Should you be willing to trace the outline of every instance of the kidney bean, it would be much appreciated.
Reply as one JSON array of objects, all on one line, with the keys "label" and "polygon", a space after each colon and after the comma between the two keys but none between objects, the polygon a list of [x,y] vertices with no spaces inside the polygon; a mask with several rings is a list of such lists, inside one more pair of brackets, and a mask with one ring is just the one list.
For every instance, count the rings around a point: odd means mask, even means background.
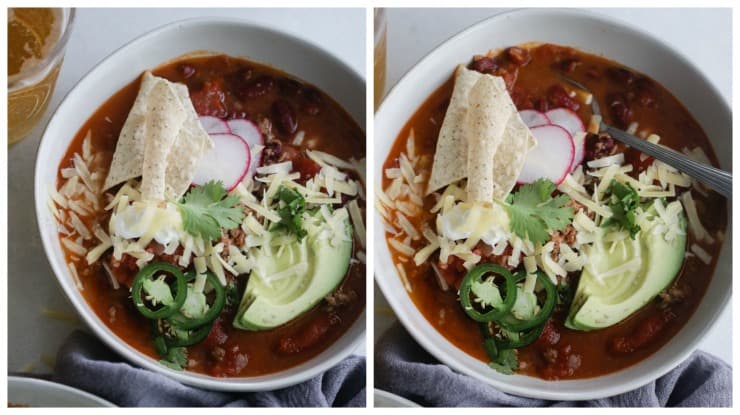
[{"label": "kidney bean", "polygon": [[571,58],[570,59],[566,59],[560,62],[559,65],[560,67],[563,72],[570,73],[574,71],[580,64],[581,66],[581,62],[579,59]]},{"label": "kidney bean", "polygon": [[303,100],[302,109],[310,115],[314,116],[318,114],[321,110],[323,103],[323,98],[320,92],[314,89],[310,88],[305,88],[302,90]]},{"label": "kidney bean", "polygon": [[592,66],[585,72],[586,76],[587,76],[592,79],[601,79],[602,75],[598,68]]},{"label": "kidney bean", "polygon": [[633,115],[632,111],[627,104],[627,98],[622,94],[611,95],[613,96],[609,99],[609,107],[618,127],[625,128],[629,125],[632,119]]},{"label": "kidney bean", "polygon": [[179,72],[187,79],[191,77],[195,74],[196,70],[192,65],[186,64],[180,64],[178,67]]},{"label": "kidney bean", "polygon": [[223,327],[223,322],[220,316],[214,322],[210,331],[204,342],[209,348],[213,348],[225,344],[229,337]]},{"label": "kidney bean", "polygon": [[275,82],[273,78],[269,76],[262,76],[244,86],[241,91],[242,98],[255,98],[266,95],[267,93],[271,92],[274,86]]},{"label": "kidney bean", "polygon": [[295,354],[307,349],[317,344],[329,331],[331,327],[341,323],[341,318],[336,314],[323,314],[312,322],[306,327],[293,335],[281,338],[276,348],[278,353],[285,355]]},{"label": "kidney bean", "polygon": [[642,90],[654,92],[655,90],[655,82],[650,79],[646,77],[641,76],[636,79],[634,83],[636,88],[639,90]]},{"label": "kidney bean", "polygon": [[641,90],[636,92],[636,99],[639,104],[643,107],[652,108],[656,108],[657,104],[654,96],[650,91]]},{"label": "kidney bean", "polygon": [[520,66],[524,66],[531,61],[531,56],[529,52],[525,49],[514,46],[516,47],[511,47],[506,50],[506,54],[509,59],[514,63]]},{"label": "kidney bean", "polygon": [[608,77],[614,81],[619,83],[625,86],[629,86],[634,82],[636,78],[635,74],[631,71],[624,68],[618,67],[609,67],[606,71]]},{"label": "kidney bean", "polygon": [[308,157],[301,153],[299,156],[292,160],[294,170],[299,172],[300,174],[299,182],[304,184],[320,172],[322,167],[317,163]]},{"label": "kidney bean", "polygon": [[297,128],[297,121],[293,109],[287,101],[280,99],[275,102],[272,107],[274,119],[281,132],[285,134],[292,134],[296,132]]},{"label": "kidney bean", "polygon": [[653,341],[667,325],[671,321],[677,317],[670,309],[666,309],[658,314],[652,315],[641,322],[635,330],[628,336],[621,336],[613,338],[609,345],[609,350],[612,354],[619,355],[629,354],[644,347]]},{"label": "kidney bean", "polygon": [[543,331],[539,338],[537,340],[535,344],[541,348],[546,348],[550,346],[556,345],[560,340],[561,335],[557,330],[552,320],[548,320],[545,324]]},{"label": "kidney bean", "polygon": [[208,80],[200,89],[191,92],[190,97],[196,112],[200,115],[208,115],[221,118],[225,118],[227,114],[225,107],[225,94],[219,81],[212,81]]},{"label": "kidney bean", "polygon": [[567,108],[573,111],[579,111],[580,105],[574,98],[570,97],[564,87],[558,84],[557,84],[550,87],[548,91],[548,100],[550,104],[554,107],[562,107]]},{"label": "kidney bean", "polygon": [[635,82],[635,89],[636,87],[635,98],[636,100],[641,106],[651,108],[657,108],[655,85],[650,79],[644,77],[640,77]]},{"label": "kidney bean", "polygon": [[492,73],[499,67],[492,58],[485,56],[476,56],[471,64],[471,69],[483,73]]},{"label": "kidney bean", "polygon": [[286,95],[293,96],[302,94],[303,90],[303,85],[299,82],[293,79],[287,78],[280,78],[278,82],[279,89],[281,93]]},{"label": "kidney bean", "polygon": [[236,80],[243,81],[249,81],[253,76],[253,69],[250,67],[243,67],[234,73],[234,77]]}]

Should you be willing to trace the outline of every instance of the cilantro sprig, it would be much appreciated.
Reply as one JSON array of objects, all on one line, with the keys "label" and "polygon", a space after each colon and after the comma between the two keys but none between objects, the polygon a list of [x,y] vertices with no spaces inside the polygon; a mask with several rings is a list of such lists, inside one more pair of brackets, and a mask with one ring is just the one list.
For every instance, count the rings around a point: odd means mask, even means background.
[{"label": "cilantro sprig", "polygon": [[559,231],[564,229],[572,220],[574,213],[573,207],[567,205],[571,199],[563,193],[552,198],[552,194],[556,188],[555,184],[546,179],[539,179],[532,183],[521,186],[517,192],[510,195],[507,199],[507,209],[511,220],[510,225],[513,232],[519,236],[534,243],[545,243],[549,238],[549,231]]},{"label": "cilantro sprig", "polygon": [[639,196],[637,192],[631,185],[612,180],[608,189],[611,194],[609,206],[613,215],[607,219],[602,223],[602,227],[611,227],[621,228],[629,232],[632,239],[634,239],[636,234],[640,231],[640,227],[635,223],[635,211],[639,204]]},{"label": "cilantro sprig", "polygon": [[491,361],[489,364],[490,367],[503,374],[509,375],[513,374],[519,365],[518,357],[516,351],[513,349],[505,349],[499,351],[498,355],[495,360]]},{"label": "cilantro sprig", "polygon": [[174,370],[183,370],[187,365],[187,351],[185,347],[175,347],[167,350],[166,354],[161,357],[160,364],[161,364]]},{"label": "cilantro sprig", "polygon": [[184,230],[191,235],[210,241],[220,238],[223,230],[235,229],[239,225],[244,217],[244,210],[238,206],[240,198],[236,195],[230,195],[220,182],[210,181],[201,186],[195,186],[183,197],[182,201],[176,203],[182,217]]},{"label": "cilantro sprig", "polygon": [[279,222],[274,225],[272,229],[285,229],[288,233],[292,233],[300,240],[304,238],[307,233],[303,226],[303,220],[302,216],[306,209],[306,202],[302,195],[296,191],[281,184],[275,197],[279,200],[277,212],[281,219]]}]

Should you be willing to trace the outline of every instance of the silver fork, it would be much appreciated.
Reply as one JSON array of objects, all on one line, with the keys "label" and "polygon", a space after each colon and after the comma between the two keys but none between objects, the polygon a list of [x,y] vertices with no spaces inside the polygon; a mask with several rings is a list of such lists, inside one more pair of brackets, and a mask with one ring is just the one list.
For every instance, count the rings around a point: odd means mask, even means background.
[{"label": "silver fork", "polygon": [[[710,187],[731,201],[732,195],[732,173],[695,161],[676,151],[663,146],[652,143],[607,124],[602,121],[599,127],[599,131],[608,133],[611,137],[679,170]],[[583,84],[564,76],[562,78],[567,82],[586,92],[591,93]],[[601,115],[600,108],[595,97],[591,102],[592,111],[596,115]]]}]

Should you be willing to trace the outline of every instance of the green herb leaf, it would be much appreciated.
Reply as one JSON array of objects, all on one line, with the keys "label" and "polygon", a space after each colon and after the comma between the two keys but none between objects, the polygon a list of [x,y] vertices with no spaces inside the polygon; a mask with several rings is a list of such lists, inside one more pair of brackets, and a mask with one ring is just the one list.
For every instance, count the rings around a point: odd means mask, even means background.
[{"label": "green herb leaf", "polygon": [[506,202],[510,203],[507,207],[511,221],[510,225],[513,232],[519,236],[535,243],[545,243],[549,238],[549,231],[556,231],[563,230],[572,220],[574,213],[573,207],[567,205],[571,199],[564,194],[551,197],[556,188],[555,184],[546,179],[539,179],[533,183],[521,186],[518,191],[510,196]]},{"label": "green herb leaf", "polygon": [[497,358],[493,361],[489,363],[490,367],[503,374],[509,375],[513,374],[519,365],[517,353],[514,349],[504,349],[499,351]]},{"label": "green herb leaf", "polygon": [[160,360],[160,364],[161,364],[174,370],[183,370],[187,365],[187,351],[185,347],[181,347],[168,348],[166,355]]},{"label": "green herb leaf", "polygon": [[225,288],[225,300],[226,306],[231,306],[238,305],[240,301],[240,293],[236,283],[232,281],[229,281]]},{"label": "green herb leaf", "polygon": [[302,195],[296,191],[285,186],[281,185],[278,190],[276,197],[279,201],[279,205],[277,212],[282,220],[274,225],[272,229],[284,229],[288,232],[296,235],[299,240],[304,238],[307,234],[303,226],[303,220],[302,215],[305,211],[306,203]]},{"label": "green herb leaf", "polygon": [[208,241],[216,240],[221,237],[222,231],[235,228],[239,225],[244,217],[244,211],[239,205],[239,197],[235,195],[228,196],[228,193],[221,182],[210,181],[203,185],[193,187],[177,205],[182,216],[184,230],[193,236],[200,237]]},{"label": "green herb leaf", "polygon": [[575,287],[568,283],[564,282],[560,282],[557,286],[557,294],[558,292],[557,304],[562,305],[569,305],[572,303],[575,292]]},{"label": "green herb leaf", "polygon": [[602,223],[602,227],[606,227],[610,226],[627,230],[630,234],[630,238],[634,239],[636,234],[640,231],[640,227],[635,222],[635,211],[639,204],[639,196],[637,192],[631,185],[612,180],[608,190],[611,194],[611,200],[609,204],[613,215]]}]

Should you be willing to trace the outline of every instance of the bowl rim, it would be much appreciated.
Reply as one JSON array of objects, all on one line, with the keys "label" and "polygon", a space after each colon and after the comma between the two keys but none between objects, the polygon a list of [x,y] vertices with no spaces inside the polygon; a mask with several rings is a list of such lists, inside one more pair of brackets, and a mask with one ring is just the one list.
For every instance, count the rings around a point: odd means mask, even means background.
[{"label": "bowl rim", "polygon": [[8,391],[13,388],[41,389],[36,392],[48,391],[51,390],[55,392],[62,392],[81,401],[85,400],[87,404],[100,407],[115,407],[117,406],[103,398],[86,391],[61,383],[39,378],[24,376],[11,375],[7,377]]},{"label": "bowl rim", "polygon": [[[40,172],[44,169],[41,156],[48,152],[51,129],[56,127],[58,115],[79,92],[91,76],[110,61],[132,48],[136,48],[165,33],[185,27],[234,25],[249,30],[263,31],[283,38],[295,44],[299,49],[308,50],[335,64],[347,73],[356,82],[366,84],[365,77],[333,53],[312,42],[288,32],[257,22],[246,19],[227,17],[196,17],[173,21],[159,26],[128,41],[107,55],[86,72],[65,95],[53,113],[44,129],[37,149],[34,170],[34,194],[37,224],[43,245],[46,259],[53,271],[56,281],[85,323],[99,339],[129,362],[148,370],[159,373],[184,384],[214,390],[242,392],[275,390],[301,383],[334,367],[351,354],[362,344],[366,336],[366,307],[344,333],[324,350],[310,359],[284,370],[257,376],[220,378],[189,371],[176,371],[159,364],[157,360],[144,354],[129,344],[104,324],[72,283],[66,264],[58,263],[52,253],[61,248],[51,243],[59,237],[46,238],[47,229],[42,220],[48,210],[46,204],[49,198]],[[327,353],[348,335],[357,332],[339,352]],[[298,368],[298,373],[286,374]],[[355,116],[345,109],[356,122]],[[365,131],[365,124],[360,127]]]},{"label": "bowl rim", "polygon": [[[697,348],[699,341],[714,326],[720,315],[731,303],[731,290],[725,291],[714,314],[707,324],[698,329],[698,335],[691,338],[681,352],[665,363],[626,383],[617,384],[581,392],[576,396],[570,393],[546,389],[549,381],[532,378],[546,383],[542,388],[515,385],[496,378],[497,373],[492,372],[492,376],[483,375],[459,360],[446,353],[436,343],[447,342],[462,356],[470,356],[450,342],[434,328],[428,333],[415,326],[410,315],[404,314],[404,305],[409,303],[427,324],[427,320],[407,294],[401,300],[385,280],[391,277],[398,279],[395,269],[392,259],[388,265],[385,257],[390,257],[384,230],[375,226],[374,277],[383,294],[400,322],[416,342],[441,362],[454,370],[482,381],[504,392],[531,398],[572,401],[603,398],[620,394],[643,386],[666,374],[686,360]],[[432,61],[436,55],[453,43],[505,18],[549,14],[555,18],[566,16],[591,20],[648,39],[672,55],[689,69],[693,71],[722,105],[722,110],[731,115],[730,105],[719,91],[716,85],[683,54],[661,39],[634,25],[620,19],[587,10],[564,8],[519,8],[502,12],[483,19],[454,34],[436,46],[411,66],[391,88],[375,114],[374,127],[377,132],[378,120],[385,120],[390,103],[399,92],[401,84],[413,81],[412,77],[417,70]],[[653,354],[638,362],[617,372],[591,378],[557,381],[557,383],[582,383],[587,386],[588,381],[616,374],[648,362],[655,355]],[[378,176],[378,166],[382,166],[388,154],[375,154],[372,174],[375,180]],[[728,223],[726,235],[731,238],[732,224],[732,200],[728,204]],[[376,223],[383,224],[382,219],[375,208],[374,216]],[[722,253],[731,239],[726,237],[721,249]],[[395,135],[390,139],[395,141]]]}]

